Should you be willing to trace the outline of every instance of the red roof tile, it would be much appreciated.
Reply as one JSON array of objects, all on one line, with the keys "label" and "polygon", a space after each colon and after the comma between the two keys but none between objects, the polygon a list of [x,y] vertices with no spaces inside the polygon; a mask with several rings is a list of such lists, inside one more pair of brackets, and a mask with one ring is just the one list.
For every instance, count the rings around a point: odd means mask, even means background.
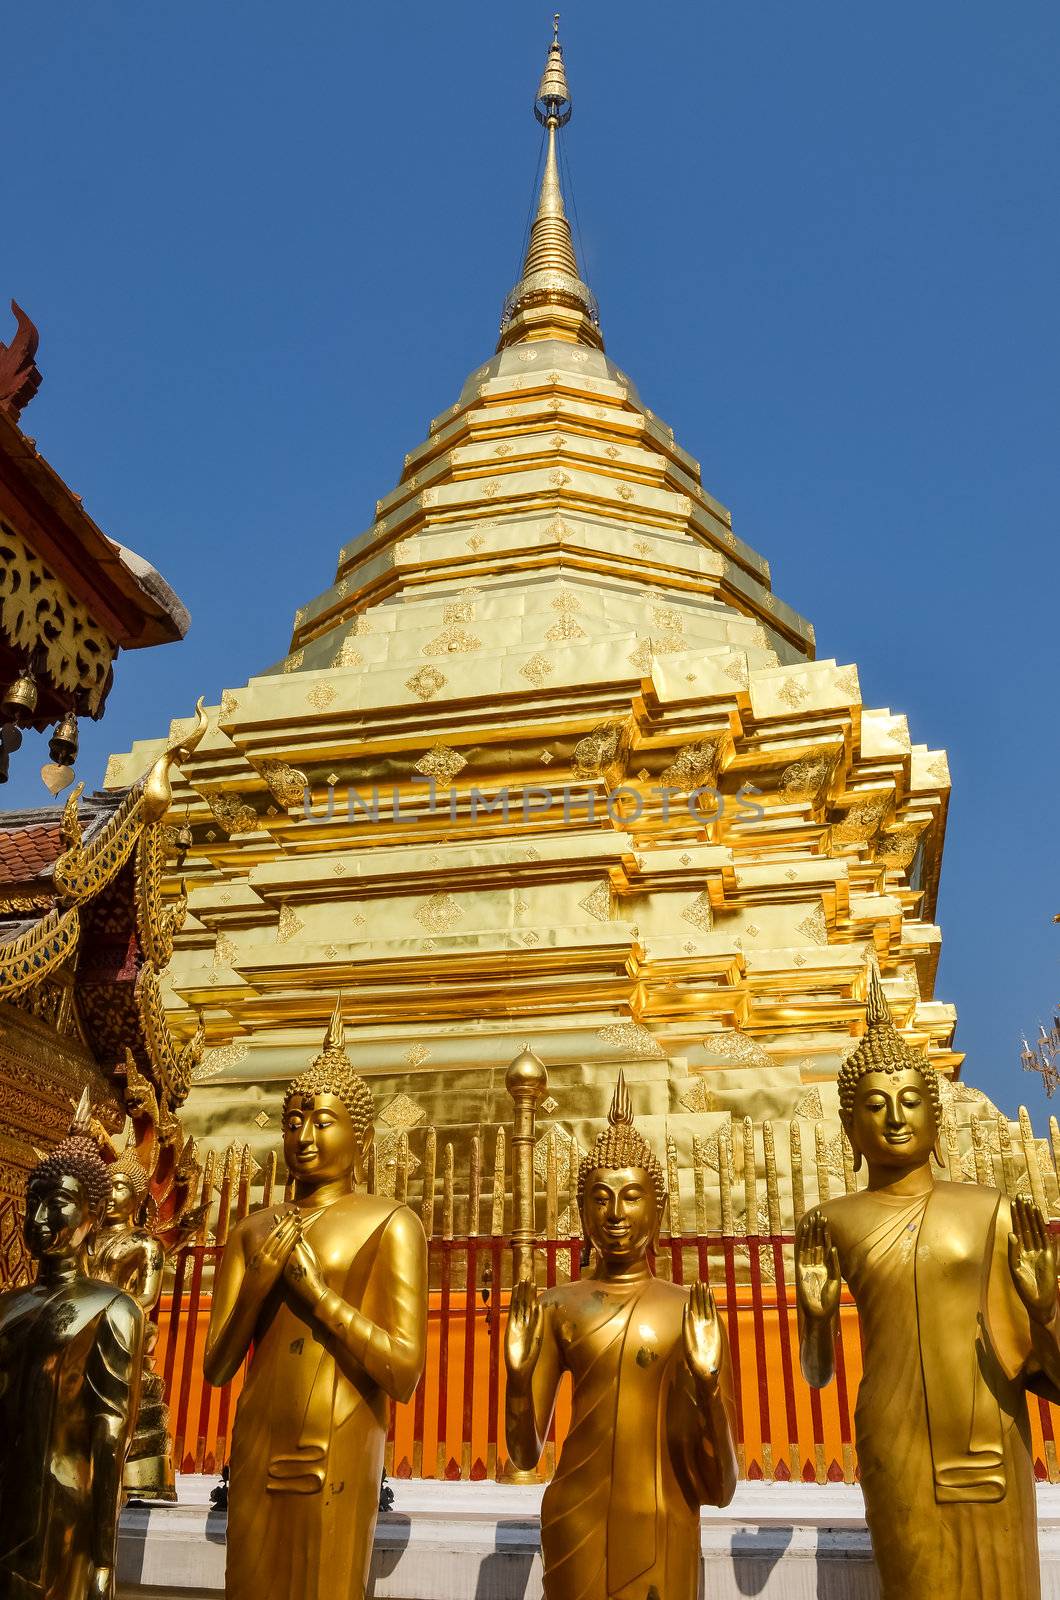
[{"label": "red roof tile", "polygon": [[57,819],[54,823],[34,824],[12,828],[0,828],[0,885],[28,884],[37,878],[43,870],[54,862],[61,852],[61,824]]}]

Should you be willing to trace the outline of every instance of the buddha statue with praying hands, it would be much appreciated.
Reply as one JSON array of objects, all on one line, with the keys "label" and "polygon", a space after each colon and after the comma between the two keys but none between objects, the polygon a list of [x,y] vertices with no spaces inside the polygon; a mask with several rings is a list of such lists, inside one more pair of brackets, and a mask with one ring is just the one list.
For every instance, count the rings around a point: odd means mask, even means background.
[{"label": "buddha statue with praying hands", "polygon": [[409,1400],[424,1368],[427,1314],[426,1241],[420,1221],[405,1205],[363,1192],[373,1132],[373,1097],[347,1058],[338,1004],[321,1053],[287,1091],[283,1109],[283,1151],[294,1191],[289,1203],[252,1212],[232,1229],[215,1282],[205,1356],[205,1377],[217,1386],[229,1382],[251,1353],[247,1377],[238,1400],[232,1447],[225,1592],[228,1600],[362,1600],[367,1583],[380,1493],[390,1400]]},{"label": "buddha statue with praying hands", "polygon": [[865,1357],[854,1422],[862,1488],[884,1600],[1038,1600],[1040,1590],[1035,1498],[1026,1391],[1060,1403],[1060,1344],[1055,1247],[1038,1207],[984,1186],[935,1180],[941,1109],[938,1077],[925,1058],[908,1048],[894,1028],[875,967],[869,981],[866,1035],[839,1071],[840,1114],[859,1166],[868,1165],[868,1187],[823,1203],[801,1220],[796,1236],[796,1275],[803,1373],[816,1388],[831,1381],[841,1281],[845,1277],[858,1308]]},{"label": "buddha statue with praying hands", "polygon": [[569,1371],[573,1386],[572,1420],[554,1476],[542,1499],[541,1526],[545,1600],[696,1600],[700,1560],[700,1505],[729,1503],[738,1477],[728,1343],[709,1287],[697,1282],[689,1289],[654,1278],[647,1256],[659,1230],[665,1199],[661,1164],[634,1127],[628,1091],[620,1074],[606,1129],[579,1167],[578,1194],[585,1240],[595,1255],[595,1268],[577,1281],[537,1294],[531,1280],[514,1288],[504,1347],[507,1367],[506,1434],[509,1453],[518,1468],[534,1468],[548,1433],[561,1376]]},{"label": "buddha statue with praying hands", "polygon": [[[162,1242],[141,1220],[141,1212],[149,1203],[149,1176],[134,1150],[128,1149],[108,1168],[112,1189],[105,1215],[90,1244],[90,1265],[94,1275],[117,1285],[133,1296],[148,1316],[157,1303],[162,1290],[166,1253]],[[167,1501],[176,1501],[164,1382],[154,1365],[153,1354],[157,1338],[157,1326],[150,1321],[146,1322],[139,1409],[123,1476],[127,1497]]]},{"label": "buddha statue with praying hands", "polygon": [[108,1205],[111,1178],[92,1135],[86,1094],[69,1135],[38,1162],[28,1178],[24,1237],[39,1266],[36,1283],[0,1294],[0,1597],[14,1600],[114,1600],[115,1554],[123,1468],[137,1409],[144,1321],[140,1304],[121,1289],[87,1274],[84,1247]]}]

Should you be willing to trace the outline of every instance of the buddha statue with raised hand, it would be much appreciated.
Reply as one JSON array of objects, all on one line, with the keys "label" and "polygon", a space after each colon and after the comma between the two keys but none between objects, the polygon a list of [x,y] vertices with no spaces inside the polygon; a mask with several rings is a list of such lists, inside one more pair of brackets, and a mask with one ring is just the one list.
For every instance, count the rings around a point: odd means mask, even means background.
[{"label": "buddha statue with raised hand", "polygon": [[84,1248],[108,1205],[111,1178],[91,1133],[87,1093],[80,1105],[70,1135],[38,1162],[28,1179],[24,1230],[27,1246],[39,1264],[36,1283],[0,1294],[0,1597],[15,1600],[114,1600],[115,1552],[123,1466],[137,1408],[144,1321],[139,1303],[120,1288],[87,1275]]},{"label": "buddha statue with raised hand", "polygon": [[840,1114],[858,1166],[868,1165],[868,1188],[830,1200],[801,1219],[795,1244],[802,1372],[818,1388],[832,1379],[841,1279],[847,1280],[860,1316],[865,1365],[855,1413],[856,1441],[868,1523],[885,1600],[1036,1600],[1040,1593],[1035,1500],[1026,1390],[1060,1403],[1060,1354],[1055,1245],[1037,1206],[984,1186],[935,1180],[941,1113],[939,1079],[926,1059],[906,1046],[893,1024],[875,967],[869,981],[866,1035],[839,1071]]},{"label": "buddha statue with raised hand", "polygon": [[700,1505],[729,1503],[738,1477],[727,1339],[710,1288],[698,1282],[689,1289],[654,1278],[648,1258],[661,1222],[665,1199],[661,1164],[634,1127],[629,1095],[620,1073],[605,1131],[579,1166],[578,1197],[586,1243],[595,1255],[595,1269],[578,1280],[537,1294],[532,1281],[515,1285],[505,1339],[507,1373],[506,1434],[509,1453],[517,1466],[529,1470],[537,1464],[550,1426],[560,1379],[568,1371],[573,1385],[573,1418],[554,1476],[542,1500],[541,1529],[545,1600],[695,1600],[699,1583]]},{"label": "buddha statue with raised hand", "polygon": [[291,1203],[254,1211],[233,1228],[216,1278],[205,1356],[205,1377],[217,1386],[229,1382],[252,1350],[247,1377],[238,1400],[232,1447],[225,1593],[229,1600],[362,1600],[367,1582],[378,1506],[390,1401],[410,1399],[424,1366],[427,1316],[426,1241],[420,1221],[404,1204],[363,1193],[373,1132],[372,1094],[346,1057],[338,1004],[321,1053],[287,1091],[283,1109],[283,1148],[294,1191]]}]

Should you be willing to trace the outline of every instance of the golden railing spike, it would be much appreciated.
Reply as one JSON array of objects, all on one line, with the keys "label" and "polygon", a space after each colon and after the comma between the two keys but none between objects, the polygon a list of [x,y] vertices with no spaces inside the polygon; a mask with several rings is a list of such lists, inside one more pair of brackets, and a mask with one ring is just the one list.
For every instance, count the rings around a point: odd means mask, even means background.
[{"label": "golden railing spike", "polygon": [[827,1161],[827,1149],[824,1126],[818,1121],[815,1125],[815,1159],[818,1195],[818,1203],[825,1203],[830,1197],[830,1176]]},{"label": "golden railing spike", "polygon": [[1048,1216],[1048,1206],[1033,1128],[1027,1107],[1021,1105],[1018,1109],[1018,1118],[1027,1176],[1033,1201]]},{"label": "golden railing spike", "polygon": [[763,1141],[768,1219],[770,1232],[774,1235],[779,1235],[783,1230],[773,1121],[766,1119],[763,1123]]},{"label": "golden railing spike", "polygon": [[434,1126],[429,1126],[426,1132],[423,1166],[421,1209],[421,1219],[427,1239],[431,1239],[434,1233],[437,1144],[437,1133]]},{"label": "golden railing spike", "polygon": [[495,1237],[504,1235],[505,1180],[506,1176],[506,1134],[503,1126],[498,1126],[495,1139],[493,1177],[491,1203],[491,1235]]},{"label": "golden railing spike", "polygon": [[721,1213],[721,1232],[726,1237],[732,1237],[735,1231],[734,1226],[732,1196],[733,1179],[731,1145],[731,1121],[728,1127],[723,1127],[718,1133],[719,1179],[719,1189]]},{"label": "golden railing spike", "polygon": [[455,1167],[455,1154],[452,1142],[447,1141],[444,1147],[442,1181],[442,1237],[447,1240],[452,1239],[454,1235]]},{"label": "golden railing spike", "polygon": [[943,1117],[944,1147],[949,1179],[954,1182],[964,1182],[964,1173],[961,1158],[957,1125],[951,1109]]},{"label": "golden railing spike", "polygon": [[1011,1136],[1011,1129],[1008,1120],[1003,1114],[998,1113],[998,1129],[999,1151],[1002,1173],[1002,1180],[1000,1186],[1005,1194],[1012,1198],[1019,1192]]},{"label": "golden railing spike", "polygon": [[273,1192],[276,1181],[278,1160],[277,1151],[272,1148],[267,1157],[263,1174],[261,1203],[264,1208],[272,1203]]},{"label": "golden railing spike", "polygon": [[549,1128],[546,1140],[545,1209],[545,1237],[550,1240],[557,1238],[558,1226],[558,1158],[556,1130],[554,1125]]},{"label": "golden railing spike", "polygon": [[854,1155],[852,1146],[845,1130],[841,1129],[840,1136],[841,1141],[844,1187],[845,1193],[850,1194],[856,1192],[856,1176],[854,1166]]},{"label": "golden railing spike", "polygon": [[469,1236],[477,1236],[479,1232],[481,1201],[481,1138],[477,1132],[471,1139],[469,1163],[467,1221],[467,1232]]},{"label": "golden railing spike", "polygon": [[792,1188],[793,1222],[797,1224],[806,1211],[803,1158],[801,1142],[801,1131],[797,1120],[792,1119],[789,1125],[789,1146]]},{"label": "golden railing spike", "polygon": [[580,1159],[579,1147],[572,1134],[569,1138],[568,1155],[568,1211],[569,1233],[572,1238],[581,1236],[581,1221],[578,1204],[577,1190],[578,1184],[578,1171]]},{"label": "golden railing spike", "polygon": [[698,1137],[694,1135],[692,1143],[693,1178],[696,1225],[698,1234],[703,1237],[708,1231],[708,1216],[705,1174],[705,1163],[702,1146]]},{"label": "golden railing spike", "polygon": [[743,1121],[742,1137],[743,1155],[743,1178],[745,1221],[745,1230],[748,1235],[759,1233],[755,1147],[754,1142],[754,1125],[751,1116],[744,1116]]},{"label": "golden railing spike", "polygon": [[395,1180],[395,1199],[401,1204],[407,1204],[410,1160],[409,1139],[407,1130],[402,1130],[398,1139],[396,1155]]},{"label": "golden railing spike", "polygon": [[666,1133],[667,1188],[668,1192],[669,1232],[671,1237],[679,1237],[684,1233],[679,1178],[678,1152],[676,1141],[671,1133]]},{"label": "golden railing spike", "polygon": [[990,1153],[986,1143],[982,1121],[976,1117],[972,1117],[971,1128],[972,1150],[976,1183],[985,1186],[991,1186],[993,1182],[993,1174]]}]

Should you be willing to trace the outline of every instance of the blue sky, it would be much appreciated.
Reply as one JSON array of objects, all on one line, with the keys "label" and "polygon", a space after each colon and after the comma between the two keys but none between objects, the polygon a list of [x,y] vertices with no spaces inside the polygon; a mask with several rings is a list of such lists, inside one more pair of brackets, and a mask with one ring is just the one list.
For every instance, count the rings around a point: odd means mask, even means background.
[{"label": "blue sky", "polygon": [[[815,622],[819,654],[858,663],[865,701],[907,713],[915,740],[948,748],[954,785],[939,914],[945,940],[937,994],[958,1004],[967,1076],[1011,1108],[1024,1096],[1040,1119],[1045,1096],[1017,1067],[1018,1040],[1060,997],[1056,820],[1056,526],[1060,492],[1057,401],[1060,12],[1045,0],[853,6],[646,4],[567,0],[562,28],[576,111],[566,139],[589,270],[610,353],[703,464],[704,484],[733,509],[737,531],[771,560],[776,592]],[[395,483],[405,452],[494,346],[499,305],[516,275],[539,137],[529,109],[550,32],[551,10],[519,0],[377,6],[190,0],[178,7],[38,2],[5,15],[4,121],[8,132],[0,236],[0,303],[13,293],[40,325],[43,387],[23,422],[104,528],[154,561],[190,606],[194,626],[184,645],[121,659],[105,722],[85,731],[79,775],[98,783],[109,751],[161,732],[204,691],[210,701],[286,651],[294,608],[330,582],[339,545],[369,524],[375,499]],[[43,745],[29,738],[2,796],[4,805],[39,804]]]}]

